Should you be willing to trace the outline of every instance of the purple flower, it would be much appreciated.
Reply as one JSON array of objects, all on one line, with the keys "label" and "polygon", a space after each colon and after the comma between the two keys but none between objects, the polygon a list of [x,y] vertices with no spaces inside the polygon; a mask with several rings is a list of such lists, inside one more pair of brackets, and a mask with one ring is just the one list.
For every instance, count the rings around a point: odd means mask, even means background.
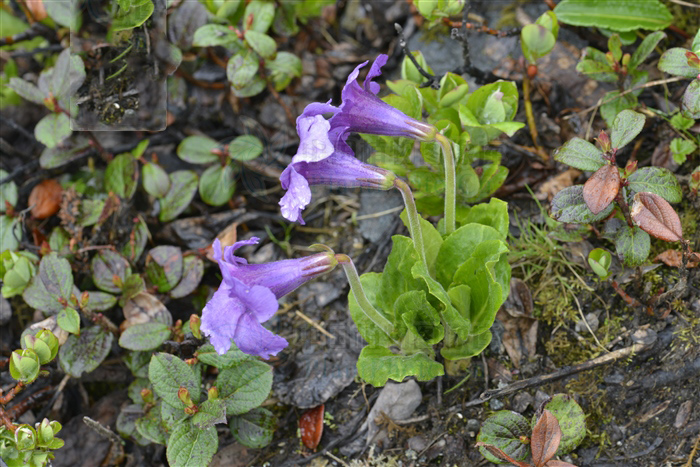
[{"label": "purple flower", "polygon": [[234,251],[242,246],[258,243],[258,238],[253,237],[249,240],[237,242],[232,246],[226,246],[222,255],[220,243],[218,239],[213,243],[214,256],[221,269],[223,280],[218,290],[203,309],[200,330],[207,335],[218,353],[223,355],[229,350],[232,339],[240,350],[246,353],[259,356],[266,359],[284,349],[288,344],[286,340],[264,328],[261,324],[271,318],[278,309],[278,299],[319,275],[332,270],[337,263],[332,253],[321,253],[298,259],[284,260],[265,264],[249,265],[245,259],[235,256]]},{"label": "purple flower", "polygon": [[[316,116],[325,113],[332,113],[329,123],[328,137],[335,147],[345,152],[350,152],[345,142],[350,132],[354,132],[393,136],[403,136],[422,141],[433,141],[437,132],[434,126],[410,117],[399,110],[382,101],[377,95],[380,86],[372,80],[381,74],[381,68],[386,64],[388,57],[384,54],[380,54],[372,65],[361,87],[357,80],[360,71],[368,62],[362,63],[350,74],[342,91],[342,102],[339,108],[329,104],[314,103],[308,106],[300,118]],[[305,136],[300,131],[299,135],[303,146]]]},{"label": "purple flower", "polygon": [[[304,224],[301,213],[311,200],[311,194],[310,185],[327,185],[341,187],[366,187],[387,190],[394,186],[395,175],[387,170],[364,163],[350,154],[337,151],[324,158],[314,161],[308,159],[308,154],[298,154],[293,157],[292,162],[283,172],[280,177],[282,186],[287,192],[280,201],[282,214],[288,221]],[[317,151],[314,156],[318,158],[320,151]]]}]

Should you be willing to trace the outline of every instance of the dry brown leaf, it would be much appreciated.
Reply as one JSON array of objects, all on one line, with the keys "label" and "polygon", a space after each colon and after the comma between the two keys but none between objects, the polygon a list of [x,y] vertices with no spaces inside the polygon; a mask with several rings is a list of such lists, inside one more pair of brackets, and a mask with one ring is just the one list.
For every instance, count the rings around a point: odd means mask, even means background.
[{"label": "dry brown leaf", "polygon": [[577,178],[581,175],[582,172],[576,169],[571,168],[553,177],[541,184],[539,189],[535,196],[538,200],[545,201],[543,200],[551,201],[556,193],[565,188],[572,186]]},{"label": "dry brown leaf", "polygon": [[634,222],[644,231],[657,238],[671,242],[679,241],[683,239],[681,223],[677,214],[670,204],[663,198],[655,194],[646,192],[635,193],[633,204],[631,208],[631,216]]},{"label": "dry brown leaf", "polygon": [[159,301],[156,297],[146,292],[141,292],[126,302],[123,308],[123,313],[126,320],[119,326],[122,332],[129,327],[135,324],[139,324],[151,322],[160,322],[172,325],[172,317],[170,313],[163,303]]},{"label": "dry brown leaf", "polygon": [[547,463],[557,452],[561,439],[562,433],[557,419],[549,410],[544,410],[532,431],[531,444],[532,459],[535,467],[544,467]]},{"label": "dry brown leaf", "polygon": [[[656,261],[660,261],[671,267],[680,268],[682,261],[682,252],[675,250],[666,250],[658,255],[653,259]],[[700,254],[692,252],[694,253],[690,253],[687,268],[694,268],[700,266]]]},{"label": "dry brown leaf", "polygon": [[27,7],[31,12],[33,16],[36,21],[41,21],[47,17],[47,13],[42,0],[24,0]]},{"label": "dry brown leaf", "polygon": [[34,186],[29,196],[28,204],[31,208],[31,213],[34,218],[43,219],[50,217],[57,213],[60,207],[63,189],[59,183],[53,179],[47,179]]},{"label": "dry brown leaf", "polygon": [[617,196],[620,186],[620,177],[618,168],[614,165],[606,164],[595,172],[584,185],[583,192],[583,197],[586,204],[593,214],[597,214],[603,211],[612,201]]},{"label": "dry brown leaf", "polygon": [[509,296],[497,315],[497,319],[503,324],[505,329],[502,342],[508,355],[516,368],[520,368],[520,364],[524,356],[533,357],[536,353],[536,345],[538,330],[538,321],[532,315],[534,305],[529,287],[521,279],[513,278],[511,280]]}]

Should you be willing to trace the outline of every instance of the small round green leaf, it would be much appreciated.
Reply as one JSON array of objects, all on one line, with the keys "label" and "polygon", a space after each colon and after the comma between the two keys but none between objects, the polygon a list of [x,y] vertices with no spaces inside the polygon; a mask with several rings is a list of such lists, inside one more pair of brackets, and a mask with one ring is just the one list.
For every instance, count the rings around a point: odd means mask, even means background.
[{"label": "small round green leaf", "polygon": [[265,34],[252,30],[250,30],[245,32],[245,40],[251,48],[263,58],[265,59],[269,59],[273,58],[276,52],[276,43],[273,38]]},{"label": "small round green leaf", "polygon": [[[477,437],[477,441],[497,447],[502,451],[515,460],[524,461],[527,457],[530,451],[529,446],[521,441],[520,437],[529,437],[531,429],[527,419],[521,415],[512,411],[503,410],[497,412],[485,420]],[[496,463],[503,463],[484,448],[480,447],[480,451],[485,458],[490,461]]]},{"label": "small round green leaf", "polygon": [[181,141],[177,148],[177,154],[180,159],[193,164],[208,164],[219,160],[218,156],[212,152],[221,147],[216,141],[208,137],[202,136],[189,136]]},{"label": "small round green leaf", "polygon": [[127,260],[118,253],[105,249],[98,252],[91,261],[92,277],[95,284],[98,288],[106,292],[115,293],[120,293],[124,280],[131,274],[131,268]]},{"label": "small round green leaf", "polygon": [[213,206],[220,206],[228,202],[231,198],[235,190],[235,171],[231,164],[227,164],[223,167],[217,164],[206,169],[202,174],[199,181],[199,192],[203,201]]},{"label": "small round green leaf", "polygon": [[144,188],[147,193],[157,198],[163,198],[167,193],[170,186],[170,180],[167,174],[163,168],[156,164],[148,162],[143,166],[142,170],[143,178],[142,182]]},{"label": "small round green leaf", "polygon": [[264,147],[262,141],[253,135],[243,135],[234,139],[228,146],[229,156],[235,160],[248,161],[256,158],[262,154]]},{"label": "small round green leaf", "polygon": [[183,269],[182,278],[176,287],[170,291],[170,296],[173,298],[181,298],[195,291],[199,284],[203,276],[204,266],[203,260],[196,256],[188,256],[183,258]]},{"label": "small round green leaf", "polygon": [[135,324],[126,329],[121,335],[119,339],[119,345],[124,348],[136,351],[146,351],[154,349],[158,347],[171,336],[171,330],[167,325],[157,322],[149,322],[145,323]]},{"label": "small round green leaf", "polygon": [[70,119],[66,114],[60,113],[51,113],[40,120],[35,127],[34,132],[35,138],[49,148],[53,148],[73,133],[70,127]]},{"label": "small round green leaf", "polygon": [[617,149],[623,147],[633,140],[642,130],[645,122],[645,118],[643,114],[635,112],[631,110],[623,110],[618,114],[613,123],[612,128],[611,138],[612,148]]},{"label": "small round green leaf", "polygon": [[138,165],[132,154],[128,153],[124,153],[117,156],[109,163],[105,171],[105,190],[114,192],[115,194],[124,199],[130,199],[135,192],[137,185],[138,175]]},{"label": "small round green leaf", "polygon": [[276,425],[276,420],[273,414],[268,410],[261,408],[256,408],[246,413],[233,417],[230,421],[229,426],[232,434],[237,441],[248,447],[256,449],[265,447],[271,442]]},{"label": "small round green leaf", "polygon": [[64,371],[72,376],[79,379],[83,373],[88,373],[96,369],[109,353],[112,343],[113,335],[99,326],[92,326],[82,331],[80,336],[71,335],[60,349],[59,354],[59,361]]},{"label": "small round green leaf", "polygon": [[180,213],[186,209],[196,194],[198,177],[195,172],[188,170],[183,170],[170,173],[170,188],[165,197],[160,200],[160,206],[159,221],[166,222],[175,219]]},{"label": "small round green leaf", "polygon": [[156,286],[159,292],[166,292],[172,289],[181,280],[183,269],[183,259],[181,249],[174,246],[162,245],[150,250],[147,258],[146,273],[148,279],[150,283]]},{"label": "small round green leaf", "polygon": [[79,334],[80,328],[80,317],[78,313],[74,308],[66,307],[58,313],[57,318],[57,324],[64,330],[70,333],[75,334]]}]

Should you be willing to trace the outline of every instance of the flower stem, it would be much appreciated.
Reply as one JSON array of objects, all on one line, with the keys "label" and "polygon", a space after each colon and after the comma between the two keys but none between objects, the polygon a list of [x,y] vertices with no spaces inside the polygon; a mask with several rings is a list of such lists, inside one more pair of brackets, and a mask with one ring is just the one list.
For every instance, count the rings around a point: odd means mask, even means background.
[{"label": "flower stem", "polygon": [[436,139],[442,147],[444,153],[445,175],[445,232],[448,236],[456,229],[456,173],[454,155],[452,149],[451,142],[443,134],[437,134]]},{"label": "flower stem", "polygon": [[356,269],[350,257],[344,254],[337,254],[334,256],[344,269],[353,294],[357,303],[366,316],[390,338],[394,331],[394,327],[391,322],[379,313],[369,301],[365,294]]},{"label": "flower stem", "polygon": [[401,192],[407,212],[409,232],[414,243],[414,245],[422,262],[427,265],[421,228],[420,223],[420,216],[417,209],[413,195],[407,183],[397,177],[394,181],[394,186]]}]

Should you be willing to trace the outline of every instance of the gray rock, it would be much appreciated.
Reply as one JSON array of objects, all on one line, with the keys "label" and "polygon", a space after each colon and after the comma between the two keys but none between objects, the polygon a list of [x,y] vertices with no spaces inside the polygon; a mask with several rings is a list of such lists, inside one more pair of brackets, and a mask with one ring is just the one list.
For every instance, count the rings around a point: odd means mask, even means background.
[{"label": "gray rock", "polygon": [[0,325],[5,325],[10,321],[12,314],[12,309],[10,303],[4,297],[0,297]]},{"label": "gray rock", "polygon": [[401,195],[397,190],[386,191],[370,190],[363,190],[360,195],[361,207],[358,214],[361,219],[359,222],[359,229],[363,237],[367,240],[374,243],[379,241],[392,233],[391,230],[394,224],[395,219],[399,216],[400,210],[374,217],[361,218],[364,216],[369,216],[402,206],[403,202]]}]

